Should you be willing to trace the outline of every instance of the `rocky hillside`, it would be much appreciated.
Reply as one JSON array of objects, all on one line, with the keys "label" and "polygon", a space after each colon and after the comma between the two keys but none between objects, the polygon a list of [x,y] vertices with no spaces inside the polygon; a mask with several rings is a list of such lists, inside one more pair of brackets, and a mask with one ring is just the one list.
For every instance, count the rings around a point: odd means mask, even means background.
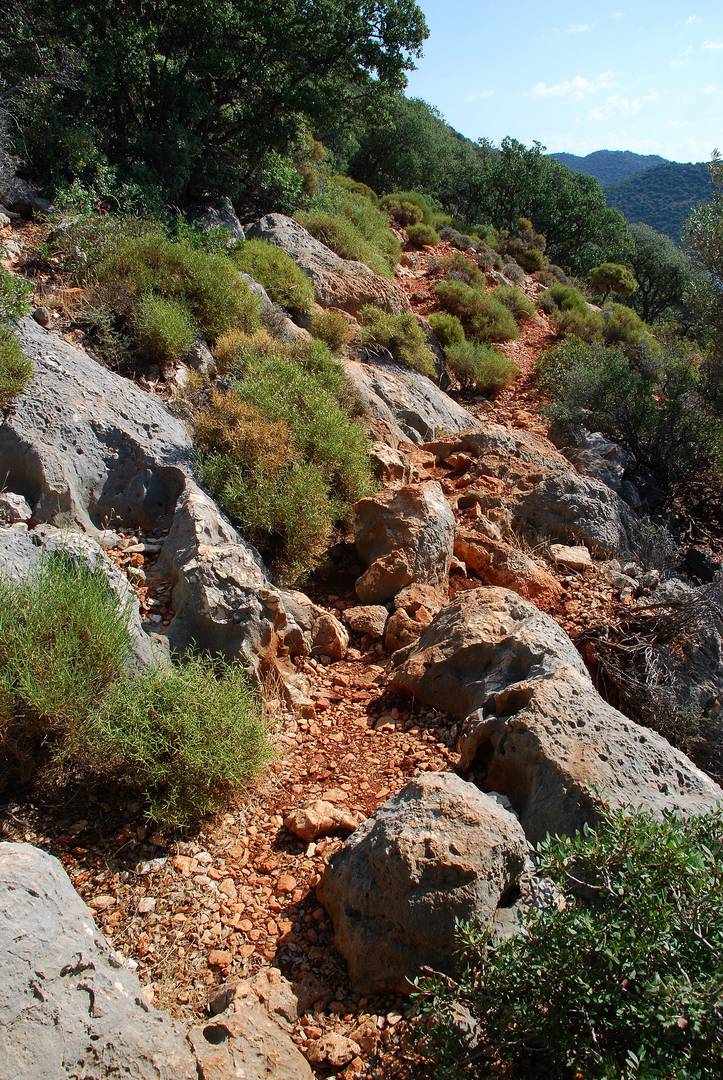
[{"label": "rocky hillside", "polygon": [[[241,260],[285,254],[286,297],[254,279],[250,261],[234,267],[225,314],[243,296],[236,326],[213,330],[208,312],[189,303],[192,345],[179,358],[154,355],[141,302],[127,299],[137,265],[120,265],[113,295],[138,306],[124,326],[145,366],[102,364],[97,325],[91,330],[77,312],[94,286],[70,282],[73,222],[33,219],[27,194],[0,210],[4,266],[32,282],[32,312],[16,325],[33,377],[6,403],[0,424],[0,572],[5,589],[30,581],[53,557],[69,560],[76,573],[100,574],[126,620],[131,645],[117,684],[185,670],[189,652],[221,654],[260,687],[271,752],[259,751],[240,783],[213,772],[218,788],[194,820],[177,829],[170,801],[144,801],[140,770],[153,771],[136,746],[130,767],[110,775],[67,750],[64,760],[28,781],[28,759],[39,752],[30,729],[12,746],[0,845],[0,1077],[131,1076],[176,1079],[420,1076],[422,1054],[409,1007],[410,981],[429,971],[453,975],[458,920],[511,934],[530,912],[564,910],[566,901],[536,868],[535,848],[550,835],[574,836],[623,809],[689,824],[706,818],[723,796],[718,747],[722,672],[716,538],[709,522],[691,522],[685,550],[663,559],[663,529],[650,522],[663,497],[651,469],[601,432],[549,418],[552,383],[539,378],[541,354],[563,341],[576,305],[593,338],[622,333],[620,313],[569,296],[574,292],[530,254],[543,241],[523,222],[503,257],[477,238],[425,223],[402,201],[392,209],[392,235],[404,254],[395,268],[343,257],[327,222],[275,213],[240,222],[228,206],[202,217],[204,227],[225,225]],[[301,508],[326,484],[322,506],[349,504],[327,527],[322,511],[300,555],[301,512],[287,531],[251,520],[242,485],[217,471],[256,431],[269,431],[253,474],[264,475],[274,453],[289,506],[292,479],[304,467]],[[688,740],[632,710],[641,688],[660,680],[671,716],[695,710],[697,737]],[[190,779],[173,805],[175,813],[219,764],[206,756],[199,767],[177,752]],[[120,714],[129,731],[134,699],[119,697],[102,716],[107,732]],[[5,707],[10,731],[42,713],[39,704]],[[362,428],[372,482],[349,455]],[[172,756],[176,729],[163,728],[153,754]],[[324,378],[323,411],[305,393],[315,378]],[[204,267],[228,274],[231,257],[217,251]],[[468,1053],[481,1054],[475,1025],[461,1037]],[[219,402],[235,405],[233,424],[221,431]],[[324,332],[336,355],[308,351]],[[300,369],[303,385],[284,412],[289,388]],[[23,680],[0,682],[9,702]],[[622,653],[626,682],[610,657]],[[63,709],[43,737],[53,741]]]}]

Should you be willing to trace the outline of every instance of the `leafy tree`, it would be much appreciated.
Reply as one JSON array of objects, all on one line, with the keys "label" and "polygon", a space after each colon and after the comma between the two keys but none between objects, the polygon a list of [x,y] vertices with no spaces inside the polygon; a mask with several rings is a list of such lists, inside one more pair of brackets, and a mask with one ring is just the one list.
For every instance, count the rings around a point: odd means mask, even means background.
[{"label": "leafy tree", "polygon": [[390,90],[400,91],[428,32],[423,15],[413,0],[291,0],[279,6],[256,0],[163,0],[150,4],[135,0],[120,5],[113,0],[11,0],[0,38],[0,67],[6,84],[15,91],[16,111],[22,122],[21,143],[33,170],[47,183],[93,171],[107,160],[133,179],[159,186],[173,199],[220,194],[236,195],[264,168],[271,151],[287,154],[307,121],[314,126],[369,117]]},{"label": "leafy tree", "polygon": [[679,309],[683,301],[684,293],[693,273],[692,263],[683,251],[669,238],[645,224],[633,224],[630,228],[633,244],[628,260],[638,284],[638,290],[625,301],[635,308],[645,321],[652,322],[669,310]]},{"label": "leafy tree", "polygon": [[718,151],[714,151],[710,168],[714,191],[713,200],[709,203],[698,206],[691,215],[686,228],[686,238],[699,264],[705,272],[712,286],[708,291],[709,314],[717,330],[719,351],[723,351],[723,161]]},{"label": "leafy tree", "polygon": [[602,295],[602,304],[606,302],[611,293],[626,295],[634,292],[637,286],[637,282],[629,269],[621,264],[607,262],[592,268],[587,276],[593,291]]}]

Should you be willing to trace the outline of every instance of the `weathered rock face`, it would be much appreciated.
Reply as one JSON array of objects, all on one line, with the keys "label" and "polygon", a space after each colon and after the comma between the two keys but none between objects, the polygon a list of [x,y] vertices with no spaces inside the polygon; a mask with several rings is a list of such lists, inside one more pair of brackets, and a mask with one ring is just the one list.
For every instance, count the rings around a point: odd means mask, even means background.
[{"label": "weathered rock face", "polygon": [[241,272],[241,278],[259,299],[261,320],[264,326],[273,336],[286,341],[303,340],[309,340],[311,335],[304,329],[294,323],[281,306],[273,302],[264,288],[249,275]]},{"label": "weathered rock face", "polygon": [[281,214],[269,214],[245,229],[246,237],[263,239],[283,249],[313,282],[317,301],[322,307],[336,307],[353,314],[358,313],[365,304],[373,304],[393,313],[409,311],[409,303],[405,294],[395,282],[377,274],[363,263],[342,259],[309,233],[293,219]]},{"label": "weathered rock face", "polygon": [[468,527],[457,527],[453,554],[459,559],[486,584],[510,588],[525,598],[531,600],[544,610],[553,608],[559,601],[563,592],[560,584],[543,566],[520,549],[475,531]]},{"label": "weathered rock face", "polygon": [[446,590],[454,540],[454,517],[440,485],[435,480],[419,485],[412,485],[384,492],[373,498],[362,499],[354,506],[354,534],[357,553],[368,569],[358,582],[357,593],[362,603],[379,603],[389,599],[407,585],[416,582],[428,585],[444,594]]},{"label": "weathered rock face", "polygon": [[193,1080],[197,1075],[196,1064],[178,1026],[168,1016],[151,1007],[145,1000],[137,977],[124,966],[97,929],[90,911],[73,889],[60,863],[52,856],[26,844],[0,843],[0,1080],[60,1080],[67,1077],[126,1077],[135,1080]]},{"label": "weathered rock face", "polygon": [[353,985],[362,992],[404,991],[423,965],[448,972],[453,964],[456,919],[479,921],[490,926],[500,907],[508,903],[522,874],[526,857],[526,840],[518,821],[493,798],[451,773],[424,773],[378,809],[375,815],[358,828],[333,857],[317,890],[334,923],[336,945],[347,961]]},{"label": "weathered rock face", "polygon": [[345,369],[366,412],[377,421],[385,424],[397,442],[407,440],[416,444],[427,442],[442,433],[458,433],[475,427],[478,423],[474,416],[458,404],[424,375],[391,361],[369,355],[364,362],[356,359],[344,360]]},{"label": "weathered rock face", "polygon": [[92,570],[97,568],[101,570],[118,599],[119,606],[128,610],[128,624],[132,646],[130,661],[130,670],[137,670],[161,662],[162,656],[142,627],[138,599],[125,577],[112,562],[94,539],[76,531],[56,529],[52,526],[44,525],[30,532],[9,527],[0,527],[0,575],[15,581],[22,579],[36,568],[42,556],[63,551]]},{"label": "weathered rock face", "polygon": [[45,331],[32,319],[21,320],[19,342],[34,364],[36,375],[27,392],[17,399],[11,414],[0,427],[0,472],[7,487],[29,500],[35,521],[77,525],[90,532],[115,524],[159,528],[169,525],[176,501],[184,485],[191,451],[191,437],[183,424],[157,399],[102,366],[58,336]]},{"label": "weathered rock face", "polygon": [[575,544],[582,542],[593,551],[603,556],[623,555],[635,550],[639,543],[641,531],[637,517],[616,493],[598,480],[581,476],[571,470],[567,473],[547,477],[540,482],[529,495],[518,504],[516,513],[519,520],[547,537]]},{"label": "weathered rock face", "polygon": [[462,766],[471,770],[482,787],[509,796],[529,839],[537,842],[547,833],[571,833],[595,818],[599,797],[611,805],[643,807],[659,815],[666,809],[682,815],[703,813],[723,797],[723,791],[662,737],[631,722],[599,697],[570,639],[554,621],[514,593],[494,588],[464,592],[442,610],[418,641],[398,655],[390,685],[414,695],[419,700],[467,721],[461,746]]}]

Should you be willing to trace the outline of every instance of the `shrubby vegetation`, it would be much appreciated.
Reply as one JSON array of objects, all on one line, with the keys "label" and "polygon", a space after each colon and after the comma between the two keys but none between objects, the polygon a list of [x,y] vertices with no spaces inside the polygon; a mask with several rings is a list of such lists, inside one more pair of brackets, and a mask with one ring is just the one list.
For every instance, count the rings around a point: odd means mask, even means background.
[{"label": "shrubby vegetation", "polygon": [[428,344],[423,330],[413,313],[391,314],[373,305],[366,305],[361,312],[362,328],[360,341],[364,344],[380,346],[388,350],[395,360],[430,377],[434,377],[436,368],[434,355]]},{"label": "shrubby vegetation", "polygon": [[492,394],[513,382],[517,374],[517,368],[509,359],[489,345],[465,341],[449,345],[445,350],[445,355],[450,368],[464,390],[473,390],[482,394]]},{"label": "shrubby vegetation", "polygon": [[611,347],[599,342],[590,344],[574,338],[544,354],[540,361],[542,384],[552,397],[551,415],[564,423],[600,431],[618,440],[633,453],[638,462],[649,468],[668,492],[678,491],[688,478],[700,470],[712,467],[720,473],[723,466],[723,423],[711,405],[701,374],[699,358],[681,348],[660,346],[641,338],[633,342],[634,348]]},{"label": "shrubby vegetation", "polygon": [[455,344],[459,344],[465,340],[465,335],[463,326],[460,320],[454,315],[443,313],[436,313],[429,316],[428,322],[432,330],[440,343],[442,347]]},{"label": "shrubby vegetation", "polygon": [[441,241],[439,234],[435,228],[422,222],[408,226],[407,237],[411,246],[420,248],[437,244]]},{"label": "shrubby vegetation", "polygon": [[[486,1074],[491,1066],[519,1075],[606,1078],[619,1077],[717,1077],[723,1067],[719,954],[723,944],[723,881],[719,872],[723,849],[723,819],[720,811],[683,821],[670,817],[661,822],[642,812],[605,811],[600,825],[571,837],[547,839],[538,849],[538,873],[554,881],[563,902],[525,910],[522,933],[501,940],[471,925],[460,928],[456,979],[437,978],[424,981],[416,995],[421,1012],[420,1044],[436,1080],[454,1080]],[[476,1036],[465,1038],[459,1017],[470,1015]]]},{"label": "shrubby vegetation", "polygon": [[361,261],[380,274],[391,277],[401,254],[401,244],[395,235],[391,232],[387,215],[366,196],[347,189],[337,183],[332,183],[310,203],[308,208],[297,212],[296,218],[311,234],[343,258]]},{"label": "shrubby vegetation", "polygon": [[14,398],[25,391],[32,380],[33,368],[31,361],[24,355],[13,331],[13,327],[20,318],[30,310],[26,299],[31,287],[27,282],[0,267],[0,410],[5,410]]},{"label": "shrubby vegetation", "polygon": [[218,341],[215,358],[231,381],[229,390],[214,392],[196,408],[195,428],[200,476],[215,498],[268,560],[275,573],[292,582],[313,568],[325,552],[333,525],[347,516],[352,503],[372,489],[368,441],[362,428],[349,414],[353,401],[342,368],[321,341],[285,343],[262,333],[251,335],[235,333]]},{"label": "shrubby vegetation", "polygon": [[145,795],[148,817],[171,828],[185,824],[217,806],[233,790],[249,780],[269,758],[269,748],[258,702],[242,670],[194,658],[172,668],[150,668],[138,676],[127,673],[131,650],[127,610],[120,605],[101,569],[92,570],[69,554],[61,552],[42,559],[35,571],[17,583],[0,578],[0,749],[10,775],[23,782],[31,779],[41,758],[55,767],[100,781],[120,780]]},{"label": "shrubby vegetation", "polygon": [[512,286],[499,285],[493,289],[491,295],[509,309],[518,322],[532,318],[536,312],[536,306],[521,289]]},{"label": "shrubby vegetation", "polygon": [[324,342],[335,352],[340,350],[354,339],[357,330],[343,312],[335,310],[326,310],[319,308],[313,313],[309,325],[309,329],[312,335]]},{"label": "shrubby vegetation", "polygon": [[290,256],[280,248],[263,240],[252,239],[240,242],[233,250],[232,258],[240,270],[246,273],[265,288],[271,300],[294,315],[308,314],[314,302],[314,291],[312,283]]},{"label": "shrubby vegetation", "polygon": [[601,303],[604,304],[612,293],[623,295],[633,293],[638,286],[635,278],[627,266],[616,263],[606,262],[590,269],[588,276],[589,284],[593,291],[601,296]]}]

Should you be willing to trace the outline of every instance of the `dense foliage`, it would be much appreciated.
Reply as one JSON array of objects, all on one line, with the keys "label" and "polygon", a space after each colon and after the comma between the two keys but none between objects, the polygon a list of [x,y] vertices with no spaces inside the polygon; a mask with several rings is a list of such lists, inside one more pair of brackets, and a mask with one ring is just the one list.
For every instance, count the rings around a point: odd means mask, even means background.
[{"label": "dense foliage", "polygon": [[145,795],[148,816],[169,827],[184,824],[217,806],[229,792],[248,780],[268,760],[268,746],[258,702],[240,668],[217,667],[207,660],[192,659],[176,667],[151,668],[136,676],[128,673],[131,645],[127,608],[120,604],[101,569],[92,570],[68,553],[59,552],[42,560],[34,572],[17,583],[0,577],[0,750],[8,776],[24,782],[32,778],[41,760],[105,783],[118,779]]},{"label": "dense foliage", "polygon": [[[523,914],[523,933],[501,940],[473,926],[461,927],[456,978],[426,980],[417,995],[422,1014],[421,1044],[436,1080],[458,1080],[489,1075],[491,1065],[514,1070],[513,1076],[616,1078],[714,1078],[723,1070],[723,984],[719,960],[723,939],[723,821],[720,811],[683,822],[671,817],[660,823],[644,813],[605,812],[599,826],[572,837],[548,839],[538,849],[538,871],[556,883],[560,900]],[[466,1012],[472,1022],[460,1023]]]},{"label": "dense foliage", "polygon": [[292,0],[281,7],[253,0],[208,0],[206,4],[170,2],[118,4],[110,0],[86,2],[11,0],[0,39],[0,72],[14,94],[14,109],[20,120],[20,146],[38,176],[51,185],[76,177],[90,185],[109,167],[121,181],[159,189],[170,199],[224,195],[235,197],[259,182],[263,172],[284,170],[309,125],[349,124],[352,128],[376,112],[390,90],[400,90],[428,32],[422,13],[411,0]]},{"label": "dense foliage", "polygon": [[710,177],[706,164],[686,164],[669,162],[637,174],[606,189],[606,195],[609,205],[621,211],[630,222],[646,224],[677,242],[681,240],[686,220],[697,205],[708,201],[712,194]]},{"label": "dense foliage", "polygon": [[0,266],[0,410],[6,409],[14,398],[23,392],[30,383],[33,373],[32,363],[23,353],[13,331],[14,324],[30,309],[26,299],[31,285]]}]

